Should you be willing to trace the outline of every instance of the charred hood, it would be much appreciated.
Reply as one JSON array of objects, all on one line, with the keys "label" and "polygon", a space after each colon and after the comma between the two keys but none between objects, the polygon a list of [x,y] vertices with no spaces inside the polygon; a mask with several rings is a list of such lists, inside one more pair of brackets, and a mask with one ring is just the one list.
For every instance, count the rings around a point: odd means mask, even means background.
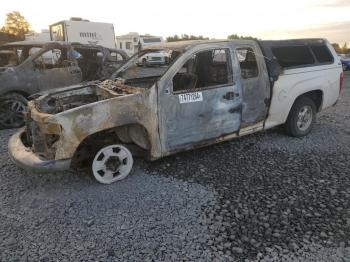
[{"label": "charred hood", "polygon": [[126,85],[118,81],[107,80],[99,83],[94,83],[82,86],[74,86],[70,88],[65,88],[52,91],[36,99],[35,102],[36,107],[40,112],[50,114],[55,114],[75,108],[88,104],[117,97],[135,94],[143,92],[146,89]]}]

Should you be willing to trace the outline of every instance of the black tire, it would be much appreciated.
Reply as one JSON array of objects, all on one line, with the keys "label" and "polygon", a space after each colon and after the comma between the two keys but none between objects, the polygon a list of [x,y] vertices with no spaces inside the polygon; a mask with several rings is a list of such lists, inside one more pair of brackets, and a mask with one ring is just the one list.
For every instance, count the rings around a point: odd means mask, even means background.
[{"label": "black tire", "polygon": [[25,118],[23,113],[25,112],[26,108],[28,102],[26,98],[20,94],[16,93],[9,93],[0,98],[0,128],[18,128],[24,125],[25,123]]},{"label": "black tire", "polygon": [[[314,101],[310,98],[305,96],[306,97],[301,97],[297,99],[294,103],[292,107],[285,125],[286,130],[289,135],[295,137],[301,137],[305,136],[311,132],[313,126],[316,119],[316,106]],[[305,110],[311,110],[311,112],[307,111],[308,115],[307,119],[311,118],[312,116],[311,123],[310,120],[306,122],[304,126],[301,124],[306,120],[301,120],[300,114],[302,114],[303,110],[307,109]]]}]

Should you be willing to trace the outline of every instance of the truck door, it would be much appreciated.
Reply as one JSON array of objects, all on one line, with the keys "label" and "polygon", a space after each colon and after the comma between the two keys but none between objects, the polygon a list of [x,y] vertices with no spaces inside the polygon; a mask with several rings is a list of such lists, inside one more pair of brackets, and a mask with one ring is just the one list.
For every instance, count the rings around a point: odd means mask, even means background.
[{"label": "truck door", "polygon": [[268,111],[270,99],[270,84],[264,57],[260,51],[259,47],[253,44],[241,44],[236,47],[236,55],[240,63],[243,98],[242,117],[242,128],[250,126],[263,121],[266,118]]},{"label": "truck door", "polygon": [[165,83],[164,88],[159,88],[159,111],[160,133],[163,150],[168,153],[183,149],[190,148],[196,145],[208,142],[221,136],[238,132],[240,128],[242,96],[238,74],[234,74],[232,64],[237,62],[233,60],[232,53],[229,48],[225,46],[225,48],[206,49],[201,51],[193,52],[187,55],[182,55],[171,68],[167,83]]},{"label": "truck door", "polygon": [[80,68],[77,66],[75,61],[71,60],[68,56],[68,52],[67,48],[53,48],[48,50],[33,60],[35,74],[37,78],[39,91],[42,91],[60,87],[62,87],[79,83],[82,81],[82,74]]}]

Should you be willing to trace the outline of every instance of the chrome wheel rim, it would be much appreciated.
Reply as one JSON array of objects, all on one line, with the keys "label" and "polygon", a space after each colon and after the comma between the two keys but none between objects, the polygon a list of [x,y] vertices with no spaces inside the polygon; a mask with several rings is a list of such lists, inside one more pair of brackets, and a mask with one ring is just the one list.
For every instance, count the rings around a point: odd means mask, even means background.
[{"label": "chrome wheel rim", "polygon": [[312,107],[307,105],[308,106],[303,106],[300,110],[298,114],[297,122],[297,126],[300,131],[306,131],[311,125],[313,120],[313,116]]},{"label": "chrome wheel rim", "polygon": [[125,147],[121,145],[112,145],[103,148],[97,153],[93,161],[92,169],[94,176],[98,182],[105,184],[110,184],[117,181],[121,180],[128,176],[132,168],[133,164],[133,158],[131,152]]},{"label": "chrome wheel rim", "polygon": [[2,102],[0,102],[0,124],[5,127],[19,127],[23,125],[24,123],[24,114],[26,110],[26,105],[22,101],[9,99]]}]

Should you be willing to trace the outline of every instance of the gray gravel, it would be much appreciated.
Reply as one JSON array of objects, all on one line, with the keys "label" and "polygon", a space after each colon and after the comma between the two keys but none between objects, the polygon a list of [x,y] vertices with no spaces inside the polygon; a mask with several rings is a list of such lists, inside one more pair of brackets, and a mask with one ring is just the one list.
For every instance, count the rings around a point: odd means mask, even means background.
[{"label": "gray gravel", "polygon": [[279,261],[288,262],[336,262],[340,261],[345,262],[350,261],[350,247],[345,248],[344,246],[336,248],[324,247],[318,244],[308,244],[310,245],[305,245],[301,247],[296,251],[292,252],[281,253],[278,249],[271,249],[265,257],[262,253],[258,253],[257,259],[253,262],[275,262]]},{"label": "gray gravel", "polygon": [[24,172],[11,163],[7,155],[6,143],[14,130],[0,130],[0,261],[201,261],[350,261],[350,82],[348,78],[348,85],[341,100],[337,106],[322,113],[311,135],[298,139],[287,137],[280,128],[198,150],[183,153],[151,163],[139,161],[133,174],[124,181],[110,186],[99,185],[86,175],[69,172],[43,175]]},{"label": "gray gravel", "polygon": [[0,261],[7,261],[17,258],[33,261],[59,260],[76,261],[80,259],[94,261],[98,260],[145,261],[154,259],[167,260],[178,260],[182,259],[197,260],[204,260],[212,254],[206,246],[206,241],[211,238],[209,231],[206,227],[198,222],[202,217],[202,209],[204,205],[215,206],[215,195],[202,186],[163,177],[148,176],[137,169],[130,178],[120,183],[110,186],[104,186],[97,184],[90,178],[71,174],[57,174],[49,176],[45,175],[25,174],[13,166],[9,161],[2,162],[1,191],[0,201],[2,205],[0,212]]}]

